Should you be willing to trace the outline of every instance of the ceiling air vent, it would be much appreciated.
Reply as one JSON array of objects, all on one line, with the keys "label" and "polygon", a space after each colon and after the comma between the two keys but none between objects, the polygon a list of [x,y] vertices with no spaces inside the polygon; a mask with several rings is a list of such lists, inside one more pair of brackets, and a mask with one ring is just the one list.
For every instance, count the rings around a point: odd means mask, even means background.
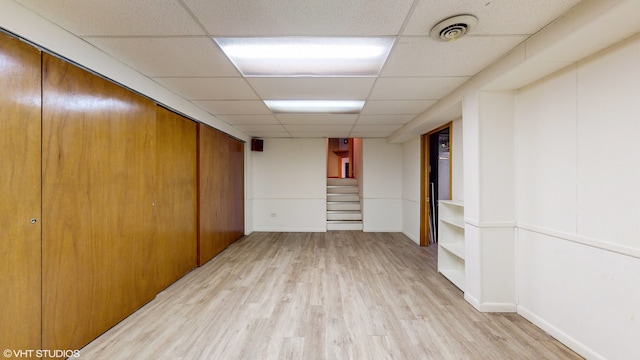
[{"label": "ceiling air vent", "polygon": [[474,28],[478,21],[476,17],[472,15],[457,15],[444,20],[435,25],[431,30],[430,36],[434,39],[440,41],[453,41],[463,36]]}]

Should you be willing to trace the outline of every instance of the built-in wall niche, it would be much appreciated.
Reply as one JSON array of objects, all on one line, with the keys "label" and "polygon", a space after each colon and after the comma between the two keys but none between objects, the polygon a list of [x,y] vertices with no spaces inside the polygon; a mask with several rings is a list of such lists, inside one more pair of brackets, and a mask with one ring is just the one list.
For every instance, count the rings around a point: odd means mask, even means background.
[{"label": "built-in wall niche", "polygon": [[439,203],[439,216],[438,220],[439,224],[438,239],[438,271],[452,282],[456,286],[463,291],[465,290],[465,254],[466,250],[464,230],[465,226],[464,219],[464,206],[462,202],[456,201],[441,200]]}]

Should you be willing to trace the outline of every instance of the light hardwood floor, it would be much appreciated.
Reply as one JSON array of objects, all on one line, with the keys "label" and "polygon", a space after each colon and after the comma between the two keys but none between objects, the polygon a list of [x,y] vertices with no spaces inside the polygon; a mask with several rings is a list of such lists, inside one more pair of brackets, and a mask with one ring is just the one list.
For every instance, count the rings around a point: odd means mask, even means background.
[{"label": "light hardwood floor", "polygon": [[421,248],[400,233],[371,233],[339,231],[323,233],[254,233],[238,241],[202,267],[191,272],[161,293],[151,302],[81,350],[80,359],[552,359],[580,359],[578,355],[518,315],[479,313],[463,300],[463,294],[436,271],[436,247]]}]

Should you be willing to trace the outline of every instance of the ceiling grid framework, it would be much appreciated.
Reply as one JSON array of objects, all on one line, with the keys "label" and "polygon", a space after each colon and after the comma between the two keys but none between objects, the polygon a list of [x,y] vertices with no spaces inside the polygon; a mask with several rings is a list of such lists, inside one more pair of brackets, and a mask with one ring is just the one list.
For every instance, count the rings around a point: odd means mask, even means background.
[{"label": "ceiling grid framework", "polygon": [[[387,138],[485,68],[577,4],[580,0],[463,0],[455,1],[433,0],[321,0],[284,1],[280,0],[215,0],[59,0],[55,1],[15,0],[19,3],[86,41],[213,115],[252,137],[348,137]],[[212,37],[303,37],[393,37],[394,45],[380,73],[374,77],[244,77],[216,44]],[[274,114],[262,101],[279,100],[367,100],[360,114]],[[429,37],[430,30],[439,21],[458,14],[472,14],[478,18],[478,24],[468,35],[452,42],[439,42]]]}]

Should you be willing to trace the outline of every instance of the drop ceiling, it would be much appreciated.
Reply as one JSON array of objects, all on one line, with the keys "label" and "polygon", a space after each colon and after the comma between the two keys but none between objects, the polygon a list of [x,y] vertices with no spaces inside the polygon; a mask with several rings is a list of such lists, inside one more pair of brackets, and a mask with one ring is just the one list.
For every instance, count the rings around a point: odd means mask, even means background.
[{"label": "drop ceiling", "polygon": [[[252,137],[347,137],[386,138],[479,72],[577,4],[579,0],[347,0],[97,0],[16,0],[22,5],[56,24]],[[214,41],[212,37],[275,37],[280,36],[347,37],[392,36],[394,45],[379,75],[374,77],[243,77]],[[360,114],[273,114],[262,100],[297,100],[367,100]],[[440,21],[456,14],[474,14],[479,20],[478,25],[467,36],[452,42],[439,42],[429,37],[430,29]]]}]

